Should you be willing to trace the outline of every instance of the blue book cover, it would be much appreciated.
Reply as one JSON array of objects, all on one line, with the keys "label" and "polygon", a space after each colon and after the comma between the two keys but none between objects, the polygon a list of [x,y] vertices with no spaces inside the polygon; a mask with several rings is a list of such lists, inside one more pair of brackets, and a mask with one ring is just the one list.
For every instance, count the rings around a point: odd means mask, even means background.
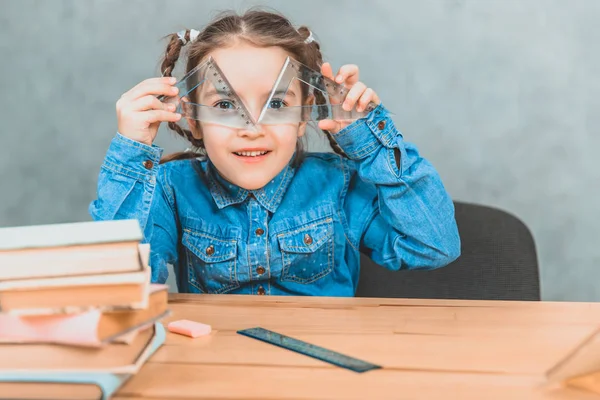
[{"label": "blue book cover", "polygon": [[[0,373],[0,382],[32,382],[86,384],[92,384],[97,386],[100,390],[102,394],[101,400],[105,400],[110,398],[133,374],[125,374],[94,372],[73,372],[65,373],[64,371],[48,372],[37,372],[20,371],[12,372]],[[144,364],[164,343],[166,339],[166,333],[164,327],[161,323],[157,322],[154,326],[155,332],[152,340],[148,348],[136,362],[140,366]]]}]

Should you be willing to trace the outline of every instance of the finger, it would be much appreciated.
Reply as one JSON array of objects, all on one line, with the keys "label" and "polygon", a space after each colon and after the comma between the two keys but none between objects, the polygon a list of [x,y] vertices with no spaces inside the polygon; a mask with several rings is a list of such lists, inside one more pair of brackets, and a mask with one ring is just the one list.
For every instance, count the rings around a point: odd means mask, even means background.
[{"label": "finger", "polygon": [[359,100],[358,99],[357,111],[360,112],[364,111],[370,102],[374,100],[375,94],[374,90],[370,88],[367,88],[363,93]]},{"label": "finger", "polygon": [[321,68],[321,72],[323,76],[332,80],[334,79],[333,75],[333,71],[331,66],[330,63],[326,62],[322,64]]},{"label": "finger", "polygon": [[348,64],[341,67],[336,76],[335,81],[338,83],[345,83],[348,85],[354,85],[359,79],[359,69],[357,65],[352,64]]},{"label": "finger", "polygon": [[151,110],[143,112],[143,118],[146,123],[151,124],[157,122],[178,122],[182,115],[178,113],[174,113],[162,110]]},{"label": "finger", "polygon": [[176,107],[176,104],[164,103],[154,96],[147,95],[136,100],[132,102],[130,107],[132,111],[142,111],[156,109],[156,110],[175,111]]},{"label": "finger", "polygon": [[347,95],[342,106],[343,110],[349,111],[353,109],[356,103],[366,89],[366,85],[361,82],[357,82],[350,90]]},{"label": "finger", "polygon": [[[326,62],[322,64],[321,69],[321,74],[325,77],[333,81],[334,80],[333,71],[330,63]],[[329,97],[329,101],[333,104],[338,104],[341,102],[335,96],[331,97],[333,92],[330,89],[328,92]]]},{"label": "finger", "polygon": [[324,130],[329,131],[332,133],[337,133],[341,128],[341,124],[334,120],[327,119],[319,121],[318,126],[320,129]]},{"label": "finger", "polygon": [[124,94],[123,97],[131,101],[150,94],[155,95],[161,95],[172,96],[178,93],[178,87],[173,86],[174,78],[152,78],[142,82]]},{"label": "finger", "polygon": [[[369,104],[377,106],[381,103],[380,99],[376,92],[369,88],[363,94],[359,100],[359,105],[357,109],[357,111],[361,112],[365,110],[369,105]],[[367,93],[367,91],[369,91],[372,93]],[[364,101],[363,97],[365,97]]]},{"label": "finger", "polygon": [[[321,69],[321,74],[325,77],[333,81],[334,80],[333,71],[330,63],[326,62],[322,64]],[[331,91],[328,91],[330,103],[334,105],[340,104],[342,99],[341,99]]]}]

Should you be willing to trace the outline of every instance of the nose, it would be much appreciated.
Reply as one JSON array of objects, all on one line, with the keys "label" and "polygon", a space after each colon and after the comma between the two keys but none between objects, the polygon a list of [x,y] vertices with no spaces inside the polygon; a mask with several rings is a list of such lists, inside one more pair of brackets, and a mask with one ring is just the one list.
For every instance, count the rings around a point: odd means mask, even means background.
[{"label": "nose", "polygon": [[258,138],[264,136],[265,132],[262,125],[260,124],[252,124],[247,127],[239,130],[238,133],[239,136],[244,137],[250,139]]}]

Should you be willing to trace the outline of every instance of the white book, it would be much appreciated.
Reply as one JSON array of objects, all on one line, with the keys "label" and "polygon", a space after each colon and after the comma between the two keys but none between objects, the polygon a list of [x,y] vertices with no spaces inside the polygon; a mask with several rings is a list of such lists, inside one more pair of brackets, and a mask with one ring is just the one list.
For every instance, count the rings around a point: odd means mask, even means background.
[{"label": "white book", "polygon": [[0,251],[10,251],[26,249],[33,249],[85,245],[138,241],[142,240],[142,232],[138,221],[134,219],[126,220],[91,221],[68,223],[39,225],[8,227],[0,228]]},{"label": "white book", "polygon": [[83,275],[105,274],[140,271],[141,267],[138,246],[143,237],[141,229],[137,220],[116,220],[112,221],[99,221],[0,228],[0,280],[14,280],[48,278]]}]

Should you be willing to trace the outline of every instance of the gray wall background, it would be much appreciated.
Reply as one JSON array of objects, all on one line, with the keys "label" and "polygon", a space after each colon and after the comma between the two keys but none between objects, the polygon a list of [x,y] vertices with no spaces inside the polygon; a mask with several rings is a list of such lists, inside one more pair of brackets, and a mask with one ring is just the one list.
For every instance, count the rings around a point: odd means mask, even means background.
[{"label": "gray wall background", "polygon": [[[88,220],[87,206],[94,197],[97,172],[116,127],[114,104],[120,95],[141,80],[157,75],[159,60],[167,43],[161,37],[184,28],[200,28],[221,9],[234,8],[242,11],[253,5],[268,5],[290,16],[295,24],[308,24],[322,45],[325,57],[336,67],[348,62],[361,66],[362,80],[379,92],[407,139],[417,144],[424,155],[434,163],[454,199],[493,205],[518,215],[531,229],[538,244],[544,300],[600,301],[600,229],[600,162],[596,160],[600,145],[599,80],[600,2],[596,0],[479,0],[261,1],[140,0],[136,1],[98,0],[0,0],[0,121],[0,226],[24,225]],[[168,151],[184,148],[186,144],[163,129],[157,142]],[[321,149],[324,142],[313,138],[312,148]]]}]

